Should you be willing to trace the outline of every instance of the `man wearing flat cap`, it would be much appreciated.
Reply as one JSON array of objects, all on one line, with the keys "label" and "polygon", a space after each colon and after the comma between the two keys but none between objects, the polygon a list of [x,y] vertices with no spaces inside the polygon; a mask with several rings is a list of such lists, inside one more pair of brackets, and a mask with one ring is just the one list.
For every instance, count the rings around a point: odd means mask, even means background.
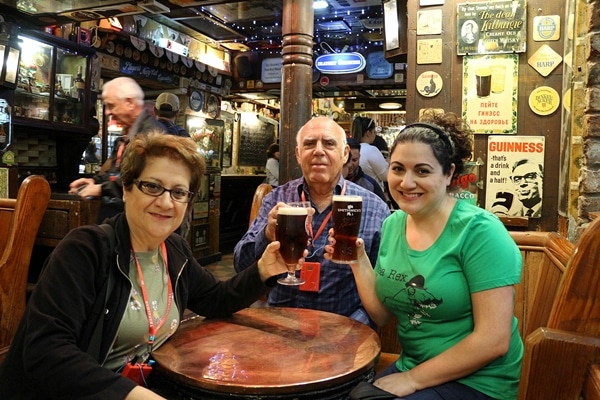
[{"label": "man wearing flat cap", "polygon": [[179,99],[174,93],[164,92],[157,97],[154,108],[157,119],[164,127],[167,133],[179,136],[190,137],[189,133],[183,128],[179,126],[174,122],[177,117],[180,109],[179,106]]}]

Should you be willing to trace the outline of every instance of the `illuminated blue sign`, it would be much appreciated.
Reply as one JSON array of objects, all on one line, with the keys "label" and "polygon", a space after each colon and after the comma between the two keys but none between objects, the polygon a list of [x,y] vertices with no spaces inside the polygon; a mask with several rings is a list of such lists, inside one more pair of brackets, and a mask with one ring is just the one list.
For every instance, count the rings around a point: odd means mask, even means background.
[{"label": "illuminated blue sign", "polygon": [[333,53],[319,56],[315,61],[315,65],[318,70],[324,73],[331,74],[342,74],[359,72],[365,68],[366,64],[365,58],[360,53]]}]

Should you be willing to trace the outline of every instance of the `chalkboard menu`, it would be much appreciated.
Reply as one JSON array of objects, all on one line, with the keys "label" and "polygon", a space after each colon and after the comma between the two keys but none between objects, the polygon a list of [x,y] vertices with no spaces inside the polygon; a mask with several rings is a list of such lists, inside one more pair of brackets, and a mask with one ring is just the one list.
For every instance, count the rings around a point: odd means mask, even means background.
[{"label": "chalkboard menu", "polygon": [[269,145],[275,142],[275,133],[276,125],[264,118],[260,117],[253,113],[242,113],[241,116],[240,140],[238,158],[238,165],[243,166],[265,166],[267,159],[266,152]]}]

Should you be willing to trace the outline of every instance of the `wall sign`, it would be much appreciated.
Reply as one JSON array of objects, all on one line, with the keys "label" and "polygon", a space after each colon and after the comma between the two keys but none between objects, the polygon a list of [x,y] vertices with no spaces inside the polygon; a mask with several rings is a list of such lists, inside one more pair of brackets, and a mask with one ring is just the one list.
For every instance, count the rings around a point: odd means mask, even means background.
[{"label": "wall sign", "polygon": [[554,88],[547,86],[543,86],[537,88],[532,91],[529,97],[529,105],[532,111],[537,114],[543,116],[549,115],[558,109],[560,102],[560,97],[558,93]]},{"label": "wall sign", "polygon": [[196,90],[192,90],[189,97],[189,103],[190,107],[193,111],[197,112],[201,110],[204,104],[204,94],[200,91]]},{"label": "wall sign", "polygon": [[393,73],[394,68],[393,64],[387,61],[383,51],[376,51],[368,54],[367,59],[367,77],[370,79],[387,79],[391,77]]},{"label": "wall sign", "polygon": [[4,198],[8,198],[9,197],[8,188],[8,178],[9,174],[8,172],[8,168],[0,168],[0,197]]},{"label": "wall sign", "polygon": [[497,1],[457,4],[457,28],[459,32],[457,54],[487,54],[525,52],[526,48],[526,0],[517,0],[513,1]]},{"label": "wall sign", "polygon": [[485,208],[496,215],[536,218],[540,218],[542,214],[545,142],[544,136],[498,136],[490,135],[488,139],[487,181]]},{"label": "wall sign", "polygon": [[549,46],[544,44],[528,59],[528,64],[544,77],[548,76],[562,61],[562,57],[555,51]]},{"label": "wall sign", "polygon": [[507,54],[505,55],[467,56],[463,57],[463,92],[462,115],[469,124],[474,133],[516,134],[517,121],[518,54]]},{"label": "wall sign", "polygon": [[441,77],[437,72],[431,71],[426,71],[419,75],[416,81],[416,88],[419,93],[420,94],[425,97],[431,97],[435,96],[440,93],[443,86],[443,81]]},{"label": "wall sign", "polygon": [[437,9],[435,10],[423,10],[417,12],[417,35],[422,35],[441,34],[442,30],[442,9]]},{"label": "wall sign", "polygon": [[442,64],[442,39],[422,39],[417,41],[417,64]]},{"label": "wall sign", "polygon": [[556,41],[560,39],[560,16],[556,15],[550,16],[537,16],[533,18],[533,41]]},{"label": "wall sign", "polygon": [[282,58],[267,58],[262,60],[261,67],[261,81],[264,83],[277,83],[281,82],[282,76]]},{"label": "wall sign", "polygon": [[360,72],[366,67],[366,59],[359,53],[333,53],[331,54],[325,54],[318,57],[315,62],[316,68],[321,72],[331,74],[342,74]]},{"label": "wall sign", "polygon": [[264,166],[267,160],[266,151],[269,145],[275,141],[276,133],[276,125],[256,117],[256,113],[244,112],[241,115],[238,160],[238,166]]}]

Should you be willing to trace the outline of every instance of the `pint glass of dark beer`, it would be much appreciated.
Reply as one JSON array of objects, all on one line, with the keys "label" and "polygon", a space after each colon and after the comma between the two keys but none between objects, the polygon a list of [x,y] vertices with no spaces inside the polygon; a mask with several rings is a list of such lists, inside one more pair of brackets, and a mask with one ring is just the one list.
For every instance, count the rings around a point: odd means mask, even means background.
[{"label": "pint glass of dark beer", "polygon": [[361,222],[362,206],[362,197],[350,195],[334,195],[332,208],[333,214],[333,223],[335,244],[332,257],[332,261],[339,263],[347,263],[357,261],[356,245],[355,243],[357,239]]},{"label": "pint glass of dark beer", "polygon": [[285,285],[299,285],[305,282],[301,279],[297,278],[295,274],[299,259],[303,257],[308,241],[308,234],[306,228],[306,221],[309,209],[304,207],[284,206],[278,209],[276,232],[276,238],[281,243],[279,251],[288,268],[288,273],[287,277],[279,279],[278,282]]}]

